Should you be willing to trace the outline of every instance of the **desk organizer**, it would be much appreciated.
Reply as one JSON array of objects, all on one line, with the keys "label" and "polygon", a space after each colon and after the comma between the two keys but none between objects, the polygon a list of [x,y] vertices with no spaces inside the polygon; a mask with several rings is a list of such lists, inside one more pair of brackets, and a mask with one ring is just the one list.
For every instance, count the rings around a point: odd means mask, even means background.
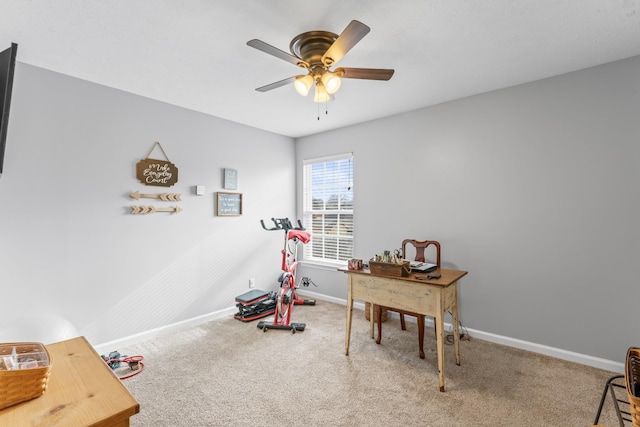
[{"label": "desk organizer", "polygon": [[400,263],[384,262],[378,262],[370,260],[369,265],[370,273],[375,275],[379,275],[397,277],[405,277],[409,276],[410,270],[410,262],[405,260]]},{"label": "desk organizer", "polygon": [[0,343],[0,409],[10,406],[41,396],[46,390],[52,364],[46,347],[42,343],[28,342],[21,342],[17,343]]}]

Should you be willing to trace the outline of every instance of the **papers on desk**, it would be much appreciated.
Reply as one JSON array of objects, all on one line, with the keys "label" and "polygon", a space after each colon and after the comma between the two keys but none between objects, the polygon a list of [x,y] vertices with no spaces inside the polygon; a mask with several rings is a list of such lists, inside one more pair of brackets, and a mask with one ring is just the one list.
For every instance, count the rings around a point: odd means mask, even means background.
[{"label": "papers on desk", "polygon": [[418,272],[425,273],[433,271],[437,269],[437,265],[431,263],[414,261],[410,261],[410,266],[412,271]]}]

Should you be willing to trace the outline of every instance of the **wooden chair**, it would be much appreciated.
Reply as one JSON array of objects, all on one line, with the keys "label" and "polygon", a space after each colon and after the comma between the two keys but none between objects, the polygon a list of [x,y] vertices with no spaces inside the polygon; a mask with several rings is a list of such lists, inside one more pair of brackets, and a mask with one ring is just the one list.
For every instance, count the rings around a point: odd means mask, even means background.
[{"label": "wooden chair", "polygon": [[[397,309],[389,307],[376,306],[375,313],[375,319],[378,325],[378,334],[375,342],[380,345],[382,332],[381,319],[381,314],[383,309],[399,313],[402,330],[406,330],[405,315],[417,317],[419,349],[419,355],[421,359],[425,358],[423,346],[424,339],[425,315],[420,314]],[[422,262],[426,262],[425,251],[432,245],[435,249],[435,264],[439,270],[441,267],[441,258],[440,243],[432,240],[420,241],[412,239],[405,239],[402,243],[402,254],[406,259],[407,249],[407,245],[412,245],[415,250],[415,261]],[[435,327],[434,322],[434,330],[436,334]]]}]

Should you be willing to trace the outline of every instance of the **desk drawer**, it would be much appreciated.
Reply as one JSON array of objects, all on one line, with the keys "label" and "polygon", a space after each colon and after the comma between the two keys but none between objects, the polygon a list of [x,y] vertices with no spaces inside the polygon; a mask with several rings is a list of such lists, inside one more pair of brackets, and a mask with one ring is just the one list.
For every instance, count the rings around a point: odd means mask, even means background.
[{"label": "desk drawer", "polygon": [[438,286],[394,279],[388,279],[380,276],[358,275],[352,274],[350,277],[352,288],[352,299],[367,301],[376,304],[386,306],[433,316],[437,311],[437,302],[441,296],[441,287]]}]

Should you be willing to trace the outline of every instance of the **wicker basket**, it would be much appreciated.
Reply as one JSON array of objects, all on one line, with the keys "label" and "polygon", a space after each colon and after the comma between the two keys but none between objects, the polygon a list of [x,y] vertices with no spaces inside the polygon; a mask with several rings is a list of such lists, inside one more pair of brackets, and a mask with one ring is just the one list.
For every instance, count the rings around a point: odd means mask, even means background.
[{"label": "wicker basket", "polygon": [[[17,343],[0,343],[0,409],[41,396],[46,390],[52,364],[50,356],[45,346],[39,343],[29,342],[21,342]],[[16,368],[10,370],[10,367]]]},{"label": "wicker basket", "polygon": [[[370,319],[370,304],[369,302],[365,302],[365,317],[368,322]],[[384,308],[381,311],[381,322],[386,322],[388,317],[388,309]],[[374,310],[374,314],[375,316],[375,312]],[[374,308],[375,310],[375,305]]]},{"label": "wicker basket", "polygon": [[626,371],[625,378],[626,388],[630,404],[630,410],[633,427],[640,427],[640,348],[632,347],[628,349],[626,360]]},{"label": "wicker basket", "polygon": [[409,275],[410,271],[410,262],[404,259],[401,263],[381,262],[369,261],[369,267],[371,274],[378,275],[397,277],[405,277]]}]

